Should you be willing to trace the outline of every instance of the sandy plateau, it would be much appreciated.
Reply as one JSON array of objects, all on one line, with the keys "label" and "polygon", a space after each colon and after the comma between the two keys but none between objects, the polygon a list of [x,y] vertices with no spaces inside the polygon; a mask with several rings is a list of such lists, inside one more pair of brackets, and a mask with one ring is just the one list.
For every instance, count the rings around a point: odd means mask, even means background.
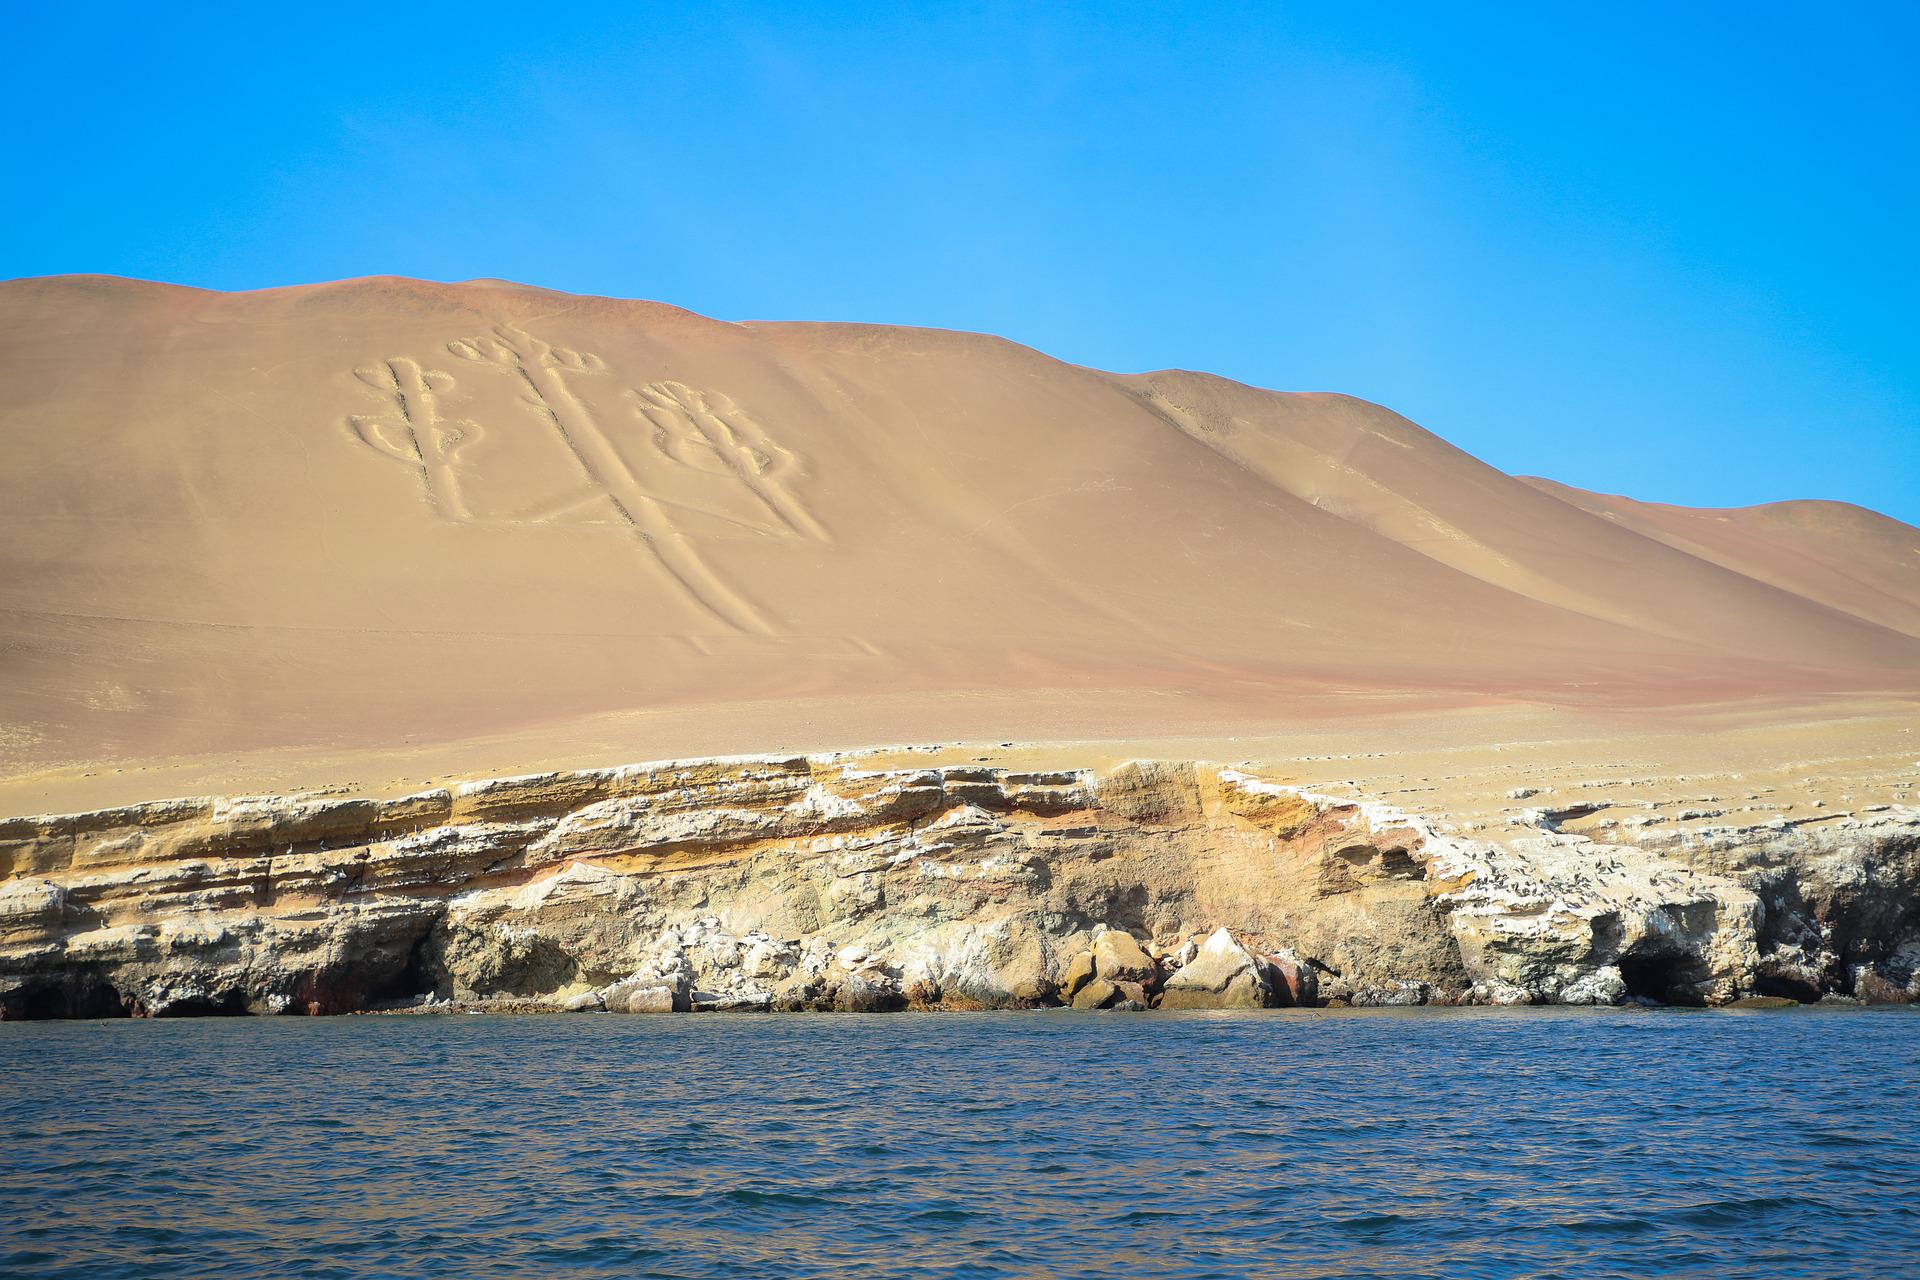
[{"label": "sandy plateau", "polygon": [[853,325],[717,322],[668,307],[504,285],[378,279],[235,295],[92,277],[0,283],[0,1016],[22,1017],[494,1007],[667,1012],[693,1009],[1916,1000],[1920,981],[1920,531],[1859,508],[1814,500],[1719,512],[1647,504],[1497,472],[1386,409],[1339,395],[1269,393],[1198,373],[1102,374],[983,335]]}]

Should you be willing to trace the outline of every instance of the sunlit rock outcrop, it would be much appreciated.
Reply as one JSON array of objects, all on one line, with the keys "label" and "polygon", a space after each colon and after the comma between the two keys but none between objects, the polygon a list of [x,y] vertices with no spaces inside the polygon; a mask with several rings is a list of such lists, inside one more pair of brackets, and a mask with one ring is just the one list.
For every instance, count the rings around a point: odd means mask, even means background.
[{"label": "sunlit rock outcrop", "polygon": [[484,781],[392,799],[322,794],[191,799],[0,823],[0,1013],[13,1017],[339,1012],[456,1005],[626,1012],[942,1007],[1227,1008],[1325,1004],[1727,1002],[1752,995],[1911,1001],[1920,989],[1920,814],[1894,806],[1810,829],[1780,821],[1658,837],[1627,827],[1567,832],[1568,811],[1541,810],[1500,838],[1470,838],[1422,815],[1288,786],[1252,770],[1181,761],[1134,762],[1112,770],[1021,771],[987,764],[873,768],[859,756],[688,761]]}]

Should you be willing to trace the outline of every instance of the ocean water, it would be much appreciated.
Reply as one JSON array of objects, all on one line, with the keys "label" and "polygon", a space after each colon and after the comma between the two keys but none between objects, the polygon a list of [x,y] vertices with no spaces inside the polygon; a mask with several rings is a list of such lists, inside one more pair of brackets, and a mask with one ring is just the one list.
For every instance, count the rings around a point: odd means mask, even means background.
[{"label": "ocean water", "polygon": [[1172,1015],[1085,1014],[437,1017],[0,1024],[0,1274],[42,1276],[1297,1277],[1920,1276],[1920,1011],[1806,1009],[1786,1011],[1334,1011]]}]

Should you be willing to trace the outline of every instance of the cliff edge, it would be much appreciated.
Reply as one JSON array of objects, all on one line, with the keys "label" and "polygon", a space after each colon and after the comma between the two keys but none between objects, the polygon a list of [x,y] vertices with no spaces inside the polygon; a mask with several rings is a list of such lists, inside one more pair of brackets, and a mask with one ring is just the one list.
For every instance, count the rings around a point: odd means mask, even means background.
[{"label": "cliff edge", "polygon": [[189,799],[0,825],[0,1014],[10,1018],[476,1007],[625,1011],[1031,1007],[1189,1008],[1306,1005],[1598,1003],[1920,998],[1920,812],[1902,804],[1792,818],[1749,805],[1747,820],[1659,832],[1658,822],[1569,830],[1605,812],[1609,801],[1526,809],[1500,834],[1452,832],[1394,806],[1287,785],[1246,768],[1160,759],[1110,768],[1021,771],[988,763],[879,766],[860,756],[687,761],[481,781],[389,799],[331,795]]}]

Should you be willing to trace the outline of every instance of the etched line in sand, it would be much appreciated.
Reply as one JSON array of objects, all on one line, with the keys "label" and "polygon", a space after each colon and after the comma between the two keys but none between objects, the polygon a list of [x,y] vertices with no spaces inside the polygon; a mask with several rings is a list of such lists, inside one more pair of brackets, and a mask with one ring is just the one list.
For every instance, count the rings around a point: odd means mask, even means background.
[{"label": "etched line in sand", "polygon": [[346,422],[356,438],[373,450],[419,471],[430,506],[452,520],[472,519],[459,485],[454,459],[462,446],[480,437],[480,427],[471,421],[447,419],[440,414],[438,396],[454,387],[453,377],[441,371],[426,369],[410,358],[398,356],[353,371],[355,378],[391,404],[388,412],[377,415],[349,415]]},{"label": "etched line in sand", "polygon": [[453,521],[494,524],[599,523],[626,529],[687,600],[738,633],[776,634],[769,616],[703,559],[679,521],[692,518],[695,527],[831,542],[831,533],[791,486],[806,463],[727,395],[661,380],[625,393],[631,415],[606,426],[575,380],[611,373],[607,362],[594,353],[558,346],[510,324],[445,344],[452,357],[507,373],[517,382],[522,402],[561,450],[579,481],[535,494],[518,474],[476,476],[460,449],[483,435],[477,422],[447,416],[439,398],[455,386],[452,376],[400,355],[354,371],[358,380],[389,403],[385,414],[350,414],[347,425],[361,443],[418,471],[431,509]]},{"label": "etched line in sand", "polygon": [[808,507],[788,489],[786,480],[802,468],[799,455],[779,443],[755,420],[726,395],[693,388],[675,381],[660,381],[630,392],[636,412],[652,427],[653,446],[664,458],[693,470],[735,477],[785,528],[801,536],[831,542],[831,535]]},{"label": "etched line in sand", "polygon": [[605,493],[622,520],[688,599],[728,626],[743,632],[773,633],[773,626],[756,606],[704,562],[687,538],[676,528],[662,501],[648,492],[596,420],[587,404],[568,383],[566,375],[599,374],[608,368],[597,355],[554,346],[515,326],[501,325],[490,334],[448,343],[449,352],[462,359],[507,370],[526,384],[528,403],[552,426],[597,489]]}]

